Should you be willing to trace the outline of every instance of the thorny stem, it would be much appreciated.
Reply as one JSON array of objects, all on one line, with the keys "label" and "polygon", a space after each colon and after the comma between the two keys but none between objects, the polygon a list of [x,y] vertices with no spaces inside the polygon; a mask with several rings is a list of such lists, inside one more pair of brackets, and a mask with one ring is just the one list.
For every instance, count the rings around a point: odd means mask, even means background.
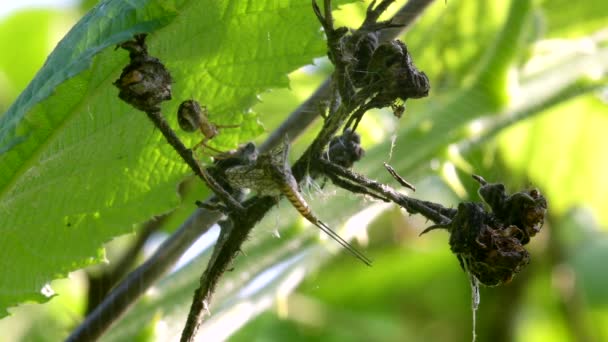
[{"label": "thorny stem", "polygon": [[[169,271],[185,251],[203,234],[223,216],[219,212],[200,209],[196,209],[192,214],[157,250],[148,260],[133,271],[111,291],[104,300],[71,334],[67,341],[90,341],[98,338],[137,301],[144,292]],[[260,147],[261,152],[268,151],[282,141],[285,135],[293,140],[306,130],[319,117],[317,104],[329,99],[332,91],[331,80],[327,79],[315,92],[312,96],[290,114],[288,118],[274,131],[270,135]],[[434,0],[409,0],[395,15],[392,22],[403,26],[388,28],[381,32],[379,42],[385,42],[395,38],[410,26]],[[204,297],[209,300],[219,277],[213,281],[209,281],[206,290],[209,294]],[[249,230],[242,231],[243,240],[248,234]],[[208,272],[222,275],[219,271]],[[240,245],[231,249],[238,250]],[[235,241],[239,236],[234,236]],[[213,264],[220,262],[216,260]]]},{"label": "thorny stem", "polygon": [[448,224],[451,220],[450,209],[445,208],[438,204],[411,198],[400,193],[391,187],[371,179],[323,159],[320,159],[318,165],[321,172],[326,175],[338,186],[352,192],[357,192],[366,195],[370,195],[388,202],[393,202],[399,205],[412,214],[420,214],[436,224],[441,225]]},{"label": "thorny stem", "polygon": [[232,228],[227,232],[222,231],[217,243],[214,248],[214,251],[206,269],[200,278],[199,285],[194,294],[190,310],[181,338],[182,342],[189,341],[193,341],[200,326],[203,321],[207,306],[209,305],[212,295],[222,275],[226,271],[237,255],[248,234],[258,221],[262,219],[271,208],[277,204],[277,199],[272,197],[255,197],[243,203],[246,208],[245,214],[231,216],[233,223]]}]

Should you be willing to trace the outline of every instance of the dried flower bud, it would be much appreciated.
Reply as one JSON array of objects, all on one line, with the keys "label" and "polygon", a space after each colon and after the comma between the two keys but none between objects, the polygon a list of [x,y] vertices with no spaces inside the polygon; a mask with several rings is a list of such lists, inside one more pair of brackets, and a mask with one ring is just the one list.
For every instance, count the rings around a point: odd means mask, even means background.
[{"label": "dried flower bud", "polygon": [[368,81],[368,66],[373,55],[378,46],[378,32],[369,32],[364,34],[354,41],[352,49],[353,53],[353,61],[350,67],[349,73],[354,85],[357,87],[364,87]]},{"label": "dried flower bud", "polygon": [[171,87],[172,79],[169,73],[161,62],[157,59],[148,55],[145,43],[145,35],[137,35],[134,40],[120,44],[120,47],[129,51],[131,60],[129,65],[124,68],[118,80],[114,81],[114,85],[120,89],[119,96],[123,101],[144,112],[159,110],[161,102],[171,99]]},{"label": "dried flower bud", "polygon": [[521,269],[529,263],[530,258],[529,254],[523,247],[520,241],[521,230],[515,226],[502,227],[493,216],[485,211],[482,205],[470,202],[460,203],[457,213],[449,227],[450,233],[450,242],[451,250],[457,255],[462,267],[473,275],[483,284],[489,286],[494,286],[509,282]]},{"label": "dried flower bud", "polygon": [[456,212],[445,211],[444,214],[452,219],[449,224],[431,226],[421,233],[440,228],[447,229],[450,233],[450,243],[451,249],[456,255],[463,269],[468,272],[484,285],[493,286],[509,282],[513,276],[529,263],[530,258],[529,254],[523,247],[542,227],[547,208],[547,202],[538,189],[527,190],[508,195],[503,184],[497,183],[492,184],[487,182],[480,176],[472,175],[481,184],[479,195],[492,210],[486,210],[483,204],[468,202],[460,203]]},{"label": "dried flower bud", "polygon": [[350,129],[346,129],[341,136],[336,136],[330,141],[327,156],[328,160],[345,168],[351,168],[353,164],[361,159],[365,152],[360,145],[360,135]]},{"label": "dried flower bud", "polygon": [[511,195],[507,195],[505,188],[503,184],[494,184],[488,183],[479,176],[473,177],[482,184],[478,192],[480,196],[490,207],[494,215],[506,225],[513,225],[519,227],[524,233],[524,237],[520,240],[523,245],[527,244],[530,240],[530,238],[536,235],[542,227],[547,209],[547,202],[538,189],[534,189],[517,192]]}]

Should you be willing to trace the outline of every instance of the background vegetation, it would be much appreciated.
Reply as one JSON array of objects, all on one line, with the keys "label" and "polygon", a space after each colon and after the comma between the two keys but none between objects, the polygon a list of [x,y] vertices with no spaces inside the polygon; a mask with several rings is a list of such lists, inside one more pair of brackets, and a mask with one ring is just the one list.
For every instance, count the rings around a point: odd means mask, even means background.
[{"label": "background vegetation", "polygon": [[[381,163],[386,160],[419,189],[413,196],[449,205],[464,200],[478,200],[470,173],[505,183],[510,191],[533,185],[541,189],[549,201],[549,217],[541,234],[530,243],[532,262],[509,286],[482,289],[477,329],[480,340],[529,341],[608,341],[608,276],[603,265],[608,256],[607,158],[608,134],[607,78],[608,58],[608,4],[598,1],[512,1],[435,1],[403,38],[419,68],[429,75],[432,87],[429,98],[408,102],[405,116],[399,121],[388,111],[368,112],[360,128],[367,155],[354,169],[389,183]],[[174,189],[189,172],[140,114],[119,103],[112,84],[126,60],[126,54],[114,51],[114,44],[129,37],[138,27],[114,27],[116,35],[94,31],[94,25],[80,27],[87,39],[71,42],[81,50],[61,62],[81,56],[90,64],[48,62],[37,80],[58,80],[56,86],[45,84],[37,88],[51,96],[47,100],[25,89],[60,36],[93,5],[84,3],[79,9],[22,11],[0,20],[0,92],[0,162],[0,312],[23,301],[47,301],[39,289],[47,282],[58,296],[44,304],[28,304],[9,309],[12,315],[0,320],[1,340],[62,340],[81,321],[86,305],[88,278],[102,271],[99,267],[66,274],[104,259],[116,263],[137,237],[131,233],[108,242],[106,254],[96,249],[113,237],[138,230],[144,220],[177,207],[147,243],[141,260],[193,211],[193,201],[207,196],[197,182],[185,182],[180,200]],[[445,232],[418,237],[426,222],[396,208],[356,197],[328,185],[320,190],[312,183],[305,191],[317,215],[346,236],[356,236],[375,265],[369,270],[322,238],[285,203],[270,213],[254,232],[232,271],[226,275],[211,307],[212,316],[200,333],[239,340],[419,340],[470,341],[472,328],[469,284],[449,248]],[[308,1],[285,2],[285,8],[245,22],[221,21],[209,10],[208,17],[193,18],[203,6],[181,1],[162,6],[155,2],[133,1],[141,17],[124,19],[108,0],[111,21],[142,24],[156,34],[151,53],[162,58],[176,78],[174,101],[162,109],[171,122],[179,101],[192,95],[210,106],[217,122],[243,122],[243,129],[235,133],[222,131],[217,147],[227,148],[256,136],[259,143],[265,139],[257,122],[263,123],[265,132],[271,132],[332,72]],[[162,340],[179,335],[196,284],[210,253],[208,235],[198,249],[203,253],[156,285],[103,337],[107,340]],[[366,2],[346,4],[337,12],[339,23],[356,26],[363,17]],[[301,20],[299,27],[310,27],[275,36],[286,28],[274,21],[278,14]],[[314,126],[293,146],[292,159],[302,153],[318,127]],[[30,138],[24,142],[8,138],[13,134]],[[181,135],[187,143],[195,143],[196,136]],[[192,6],[189,19],[181,6]],[[303,66],[316,56],[315,66]],[[10,154],[19,149],[19,159]]]}]

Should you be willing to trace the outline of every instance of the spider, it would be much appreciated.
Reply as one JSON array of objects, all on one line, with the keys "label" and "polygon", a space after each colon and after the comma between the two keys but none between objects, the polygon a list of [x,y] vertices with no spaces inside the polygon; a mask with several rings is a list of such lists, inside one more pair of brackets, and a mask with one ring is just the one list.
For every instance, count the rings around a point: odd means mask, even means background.
[{"label": "spider", "polygon": [[236,128],[241,126],[239,125],[218,125],[209,121],[207,108],[200,105],[196,100],[186,100],[180,104],[177,115],[179,127],[187,132],[193,132],[199,129],[205,138],[191,148],[194,151],[200,147],[206,148],[218,153],[223,154],[224,152],[207,145],[207,142],[217,136],[220,129],[227,128]]}]

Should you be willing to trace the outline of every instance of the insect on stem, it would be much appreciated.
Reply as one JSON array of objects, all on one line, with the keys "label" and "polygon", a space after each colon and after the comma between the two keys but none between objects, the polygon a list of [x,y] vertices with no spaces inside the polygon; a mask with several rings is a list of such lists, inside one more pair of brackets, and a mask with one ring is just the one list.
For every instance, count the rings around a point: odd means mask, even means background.
[{"label": "insect on stem", "polygon": [[239,165],[228,168],[224,171],[227,180],[233,188],[248,188],[254,191],[260,196],[278,197],[282,195],[286,197],[292,205],[301,215],[328,235],[346,249],[354,256],[359,259],[367,265],[371,267],[371,260],[366,257],[315,216],[310,207],[298,189],[298,184],[288,164],[289,142],[285,137],[282,145],[268,152],[261,154],[254,163],[243,165]]},{"label": "insect on stem", "polygon": [[298,212],[305,218],[337,242],[354,256],[360,260],[368,266],[372,266],[372,261],[354,247],[313,214],[311,209],[299,191],[290,186],[290,182],[280,180],[281,186],[281,191]]},{"label": "insect on stem", "polygon": [[208,145],[207,142],[219,134],[219,130],[225,128],[237,128],[241,125],[218,125],[209,121],[207,108],[200,105],[196,100],[186,100],[180,104],[177,115],[180,128],[187,132],[192,132],[199,130],[202,134],[204,138],[198,143],[191,148],[194,151],[201,147],[204,149],[200,150],[208,149],[220,154],[224,154],[225,153]]}]

